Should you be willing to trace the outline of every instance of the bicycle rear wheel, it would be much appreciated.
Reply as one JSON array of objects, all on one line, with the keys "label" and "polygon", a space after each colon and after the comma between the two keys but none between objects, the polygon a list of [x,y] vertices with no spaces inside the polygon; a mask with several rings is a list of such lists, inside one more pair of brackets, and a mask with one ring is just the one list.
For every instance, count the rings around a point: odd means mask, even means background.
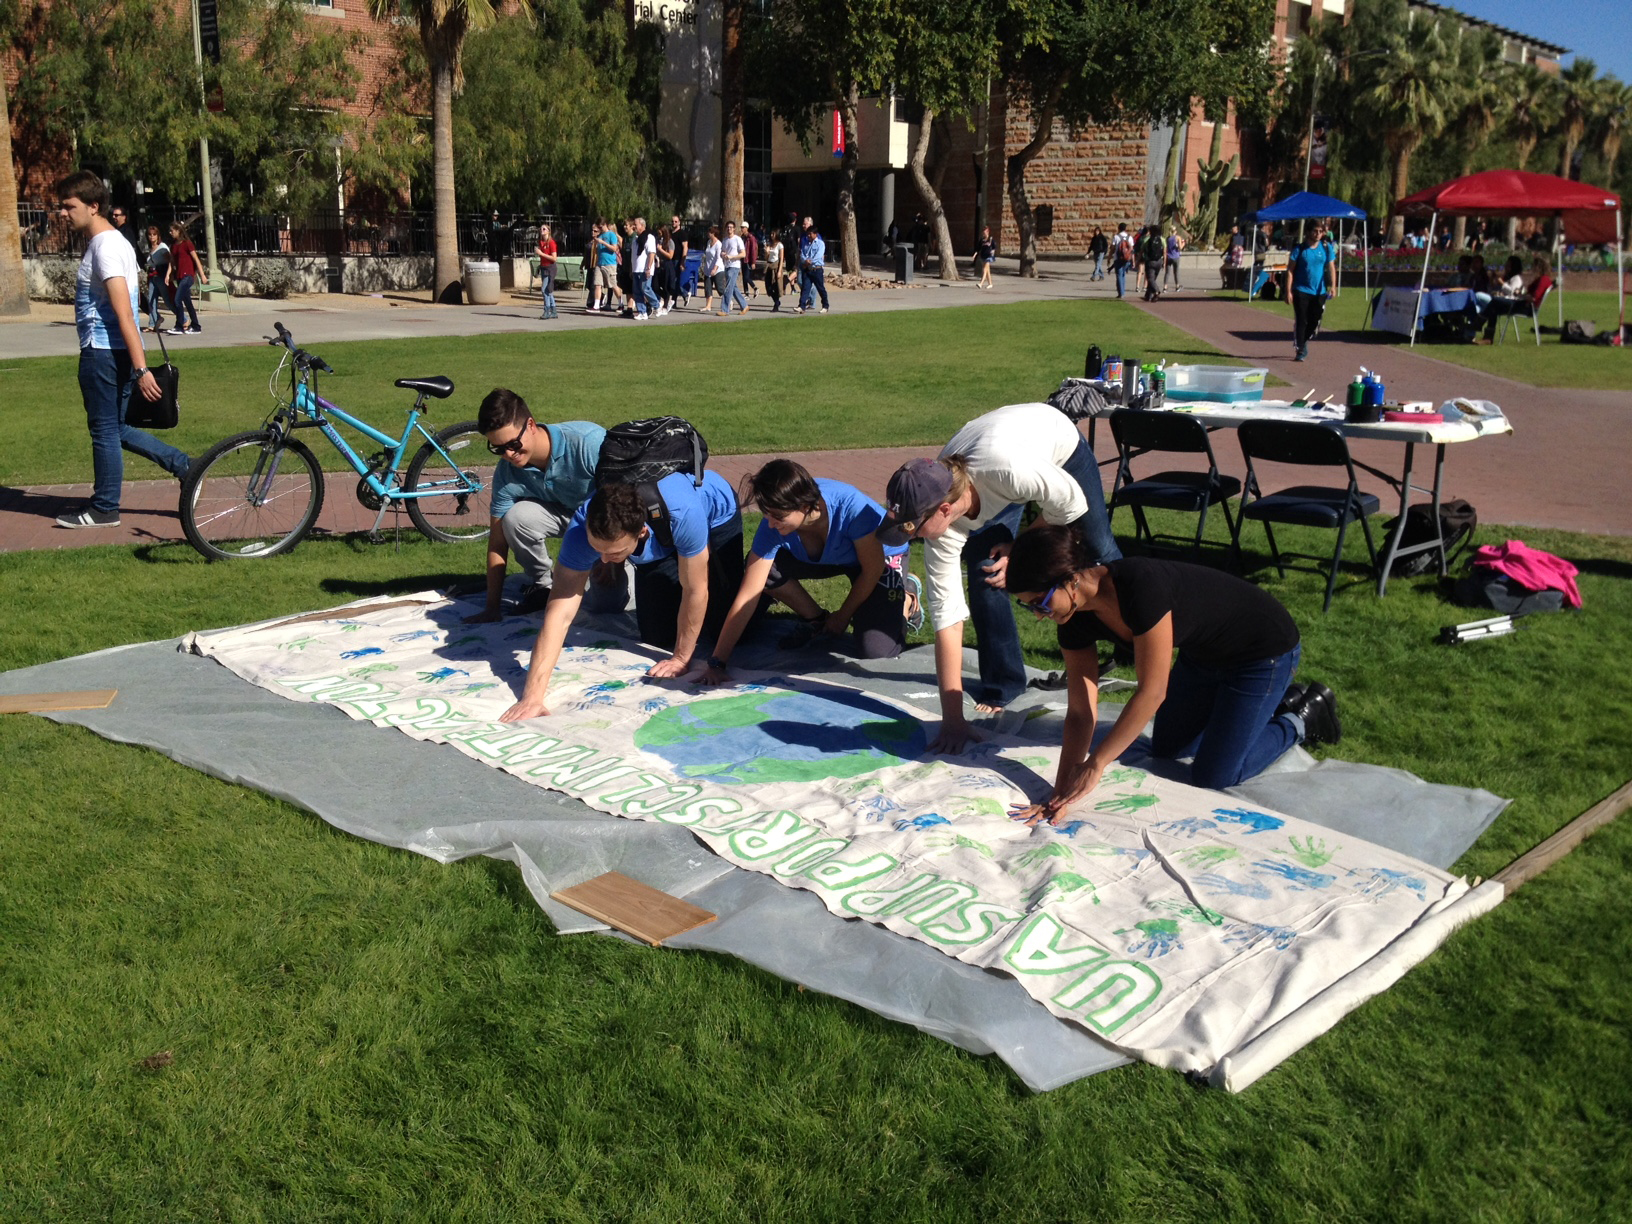
[{"label": "bicycle rear wheel", "polygon": [[210,560],[263,558],[289,551],[309,532],[321,509],[326,486],[317,459],[304,444],[269,430],[245,432],[223,440],[195,461],[182,487],[180,514],[186,537],[193,547]]},{"label": "bicycle rear wheel", "polygon": [[467,421],[444,428],[435,435],[437,445],[425,444],[416,454],[407,471],[403,491],[410,493],[423,491],[426,495],[404,498],[410,517],[417,529],[435,541],[456,542],[485,538],[489,533],[492,486],[496,460],[487,452],[485,436],[478,430],[476,421]]}]

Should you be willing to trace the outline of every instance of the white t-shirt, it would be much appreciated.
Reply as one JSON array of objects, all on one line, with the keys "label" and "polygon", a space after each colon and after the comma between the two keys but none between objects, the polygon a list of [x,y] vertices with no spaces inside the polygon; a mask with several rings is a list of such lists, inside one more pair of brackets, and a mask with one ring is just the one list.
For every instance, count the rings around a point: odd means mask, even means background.
[{"label": "white t-shirt", "polygon": [[1013,504],[1037,503],[1043,521],[1057,526],[1073,522],[1089,512],[1083,488],[1062,469],[1083,439],[1075,424],[1046,402],[1005,406],[971,421],[942,449],[941,457],[960,456],[965,460],[980,503],[977,513],[956,520],[940,539],[925,541],[926,603],[934,627],[939,630],[969,617],[960,556],[969,537]]},{"label": "white t-shirt", "polygon": [[113,277],[123,277],[133,320],[138,314],[138,281],[140,269],[134,248],[127,239],[114,228],[91,237],[78,268],[75,297],[75,318],[80,347],[107,350],[126,348],[109,295],[106,282]]},{"label": "white t-shirt", "polygon": [[633,270],[636,275],[644,275],[650,271],[655,256],[656,244],[655,236],[648,231],[635,239],[635,257]]},{"label": "white t-shirt", "polygon": [[723,269],[720,259],[722,247],[719,242],[711,240],[705,250],[704,261],[704,273],[708,276],[712,276]]},{"label": "white t-shirt", "polygon": [[734,268],[740,269],[746,250],[745,245],[740,237],[733,235],[724,239],[722,246],[722,256],[728,270]]}]

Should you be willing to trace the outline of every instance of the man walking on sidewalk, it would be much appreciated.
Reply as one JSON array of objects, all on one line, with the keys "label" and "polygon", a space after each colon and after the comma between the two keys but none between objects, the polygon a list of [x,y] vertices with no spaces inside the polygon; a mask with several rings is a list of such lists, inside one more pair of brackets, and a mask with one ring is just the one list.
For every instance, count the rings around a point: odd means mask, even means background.
[{"label": "man walking on sidewalk", "polygon": [[92,443],[94,480],[91,503],[83,511],[58,517],[55,524],[66,529],[119,526],[124,449],[164,467],[171,475],[184,479],[191,465],[190,455],[124,422],[132,388],[149,401],[157,401],[163,392],[148,366],[137,321],[139,268],[134,248],[103,213],[108,205],[106,188],[98,175],[81,169],[57,182],[58,208],[75,232],[88,239],[76,280],[75,318],[80,348],[78,378]]},{"label": "man walking on sidewalk", "polygon": [[1336,257],[1332,247],[1324,241],[1327,226],[1317,220],[1309,225],[1304,241],[1292,254],[1287,265],[1286,282],[1289,296],[1293,306],[1295,360],[1300,362],[1306,359],[1308,342],[1318,328],[1328,296],[1335,285],[1336,273]]}]

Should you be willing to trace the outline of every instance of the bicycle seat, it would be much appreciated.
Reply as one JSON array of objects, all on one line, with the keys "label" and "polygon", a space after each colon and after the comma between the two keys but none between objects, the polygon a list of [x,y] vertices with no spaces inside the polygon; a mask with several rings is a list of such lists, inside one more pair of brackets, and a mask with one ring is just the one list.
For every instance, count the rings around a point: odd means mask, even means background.
[{"label": "bicycle seat", "polygon": [[426,378],[406,378],[396,380],[394,385],[399,388],[415,390],[438,399],[445,399],[453,393],[455,386],[451,379],[445,376],[435,376]]}]

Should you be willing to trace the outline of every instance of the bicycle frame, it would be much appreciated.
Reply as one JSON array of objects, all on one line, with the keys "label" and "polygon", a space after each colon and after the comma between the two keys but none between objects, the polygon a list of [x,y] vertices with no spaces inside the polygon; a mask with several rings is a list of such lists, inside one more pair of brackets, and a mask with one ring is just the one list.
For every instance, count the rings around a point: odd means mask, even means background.
[{"label": "bicycle frame", "polygon": [[[422,411],[418,402],[411,408],[401,438],[393,438],[323,398],[304,382],[296,380],[291,408],[296,415],[306,420],[293,422],[294,428],[317,427],[372,491],[387,501],[401,501],[445,494],[456,483],[458,488],[475,494],[481,486],[461,473],[457,482],[437,482],[411,491],[398,488],[396,477],[401,460],[414,434],[419,433],[456,472],[460,467],[420,423]],[[391,461],[383,474],[375,474],[331,423],[330,416],[382,445]]]}]

